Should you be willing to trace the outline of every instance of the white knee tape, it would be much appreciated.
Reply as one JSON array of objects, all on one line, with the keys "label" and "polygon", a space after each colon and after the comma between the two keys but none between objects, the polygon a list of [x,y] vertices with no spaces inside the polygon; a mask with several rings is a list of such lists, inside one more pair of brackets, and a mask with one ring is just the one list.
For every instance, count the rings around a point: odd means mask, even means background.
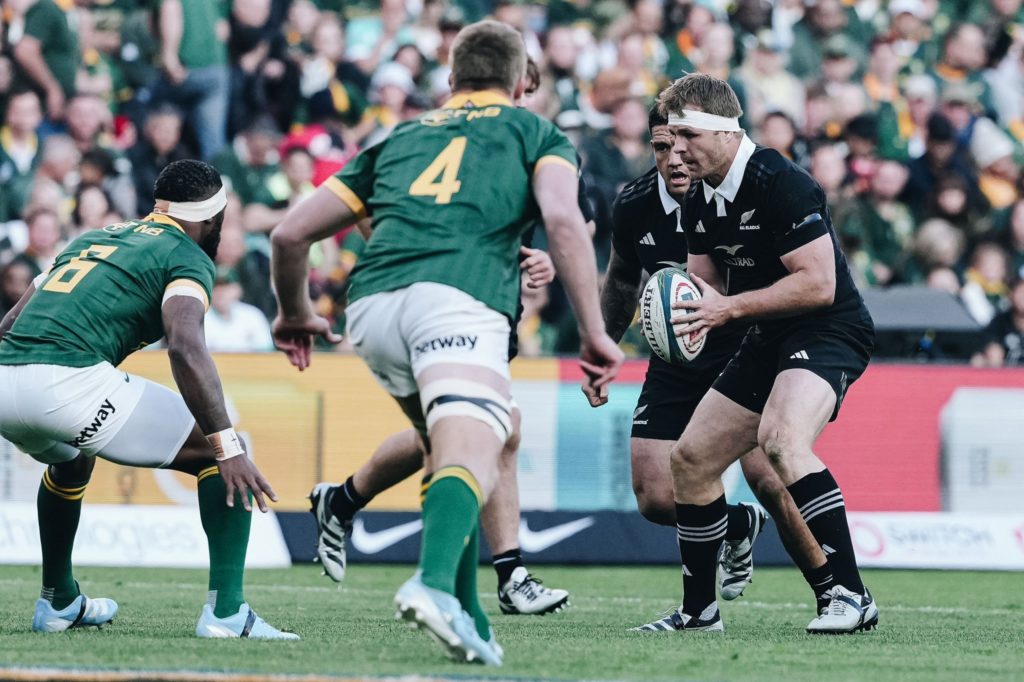
[{"label": "white knee tape", "polygon": [[420,396],[423,412],[425,416],[428,432],[437,421],[444,417],[457,416],[473,418],[488,424],[503,444],[512,435],[512,424],[510,416],[510,401],[492,388],[476,382],[456,379],[441,379],[430,383],[421,389]]}]

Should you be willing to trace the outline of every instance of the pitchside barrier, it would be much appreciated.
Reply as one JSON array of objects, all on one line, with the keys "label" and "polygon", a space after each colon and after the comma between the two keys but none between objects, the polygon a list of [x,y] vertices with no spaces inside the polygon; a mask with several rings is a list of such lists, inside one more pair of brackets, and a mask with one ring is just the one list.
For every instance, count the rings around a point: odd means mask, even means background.
[{"label": "pitchside barrier", "polygon": [[[1024,569],[1024,518],[1017,503],[1024,481],[1024,369],[981,370],[967,367],[873,364],[848,395],[839,420],[827,428],[815,448],[842,484],[859,553],[866,565]],[[519,478],[524,519],[520,534],[523,548],[535,563],[676,563],[677,557],[672,531],[649,524],[637,514],[630,481],[629,432],[646,362],[628,361],[604,408],[591,409],[579,389],[582,376],[573,360],[520,359],[513,362],[513,393],[523,412],[523,442],[519,458]],[[318,353],[310,370],[299,374],[279,355],[221,355],[216,358],[231,411],[254,459],[279,495],[276,520],[257,532],[259,543],[275,549],[262,565],[312,558],[312,524],[305,495],[320,480],[342,480],[364,462],[384,438],[408,426],[397,407],[354,355]],[[174,472],[123,468],[100,460],[88,489],[82,529],[95,517],[98,531],[84,534],[77,547],[79,562],[88,563],[87,538],[91,538],[110,555],[111,544],[126,543],[112,554],[129,563],[160,560],[159,552],[140,559],[135,542],[140,533],[182,539],[166,557],[191,542],[200,565],[206,554],[198,527],[195,503],[194,479]],[[356,526],[352,555],[355,560],[410,561],[417,557],[419,478],[413,478],[376,498]],[[43,468],[7,443],[0,443],[0,563],[34,563],[39,548],[33,544],[32,507]],[[135,354],[122,368],[167,385],[174,385],[165,354],[159,351]],[[757,547],[762,563],[788,562],[771,527]],[[725,475],[726,492],[732,502],[754,500],[735,467]],[[195,518],[195,528],[183,530],[184,517]]]}]

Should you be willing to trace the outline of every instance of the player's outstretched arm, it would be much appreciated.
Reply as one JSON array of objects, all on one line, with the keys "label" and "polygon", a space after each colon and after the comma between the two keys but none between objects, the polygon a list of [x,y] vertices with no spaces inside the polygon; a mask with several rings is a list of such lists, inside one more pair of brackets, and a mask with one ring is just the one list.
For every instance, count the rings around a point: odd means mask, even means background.
[{"label": "player's outstretched arm", "polygon": [[9,312],[0,321],[0,342],[3,339],[13,326],[22,311],[35,291],[35,286],[33,282],[28,288],[21,298]]},{"label": "player's outstretched arm", "polygon": [[[613,244],[608,268],[600,294],[600,306],[605,325],[606,332],[616,343],[620,340],[632,322],[636,310],[642,272],[641,268],[619,256]],[[582,390],[592,407],[599,407],[607,403],[609,394],[607,384],[595,388],[589,380],[584,382]]]},{"label": "player's outstretched arm", "polygon": [[624,357],[623,353],[605,331],[598,297],[596,263],[592,244],[577,203],[578,179],[571,169],[561,164],[547,164],[540,167],[533,177],[533,192],[540,208],[549,240],[550,252],[575,312],[580,330],[581,344],[581,366],[590,378],[591,385],[595,388],[605,385],[616,376]]},{"label": "player's outstretched arm", "polygon": [[619,255],[614,246],[612,246],[610,258],[600,297],[600,304],[606,331],[613,340],[620,341],[632,322],[636,312],[642,275],[642,269],[634,264],[630,263]]},{"label": "player's outstretched arm", "polygon": [[236,490],[240,493],[244,508],[250,512],[249,491],[253,494],[261,511],[268,511],[264,495],[276,502],[277,496],[244,451],[236,435],[231,443],[225,443],[218,452],[217,446],[223,432],[227,431],[234,436],[232,425],[225,406],[221,383],[215,366],[206,346],[203,325],[205,311],[203,303],[195,298],[184,296],[172,296],[163,303],[162,314],[173,377],[185,402],[203,433],[210,439],[215,451],[218,467],[227,487],[227,506],[233,506]]},{"label": "player's outstretched arm", "polygon": [[271,232],[272,254],[272,274],[279,311],[273,326],[275,345],[286,354],[293,365],[302,370],[309,366],[314,336],[320,335],[332,343],[339,343],[341,338],[331,332],[330,323],[325,319],[314,314],[308,291],[308,253],[313,243],[331,236],[341,228],[354,222],[363,216],[357,215],[332,191],[322,186],[309,197],[292,208],[278,227]]}]

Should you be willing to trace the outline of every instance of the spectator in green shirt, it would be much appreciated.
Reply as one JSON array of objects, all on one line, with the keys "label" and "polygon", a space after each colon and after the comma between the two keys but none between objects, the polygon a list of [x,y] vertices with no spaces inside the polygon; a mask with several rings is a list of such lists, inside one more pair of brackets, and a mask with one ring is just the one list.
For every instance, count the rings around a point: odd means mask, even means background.
[{"label": "spectator in green shirt", "polygon": [[936,81],[940,92],[945,92],[952,87],[959,89],[969,88],[975,91],[977,100],[983,111],[989,112],[994,110],[990,89],[982,74],[988,58],[984,33],[979,26],[972,24],[961,24],[950,29],[943,42],[942,59],[929,70],[929,75]]},{"label": "spectator in green shirt", "polygon": [[47,115],[51,121],[60,121],[63,117],[66,100],[75,93],[75,78],[80,59],[77,37],[70,27],[65,13],[51,0],[28,0],[24,12],[24,32],[14,47],[13,53],[21,76],[35,89],[44,95]]},{"label": "spectator in green shirt", "polygon": [[184,111],[187,122],[194,132],[198,141],[200,155],[203,160],[210,160],[225,145],[230,86],[225,41],[228,26],[213,0],[158,0],[157,22],[163,78],[154,96],[157,101],[169,101]]},{"label": "spectator in green shirt", "polygon": [[839,229],[843,242],[852,248],[851,264],[859,270],[864,281],[871,285],[885,285],[891,283],[912,237],[915,225],[913,217],[908,207],[897,199],[908,178],[906,167],[897,161],[883,160],[875,165],[874,171],[869,180],[869,190],[855,199],[843,216]]}]

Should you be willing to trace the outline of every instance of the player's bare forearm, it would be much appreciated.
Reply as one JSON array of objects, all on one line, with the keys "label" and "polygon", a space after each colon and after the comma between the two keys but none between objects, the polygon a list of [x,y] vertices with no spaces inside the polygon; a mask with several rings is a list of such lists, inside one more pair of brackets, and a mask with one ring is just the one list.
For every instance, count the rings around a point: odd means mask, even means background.
[{"label": "player's bare forearm", "polygon": [[203,328],[204,307],[197,299],[178,296],[167,300],[163,307],[164,323],[168,347],[168,354],[174,379],[183,398],[204,434],[217,433],[232,426],[224,402],[222,386],[215,366],[206,346]]},{"label": "player's bare forearm", "polygon": [[631,266],[620,257],[613,248],[603,287],[600,296],[600,303],[606,331],[613,340],[619,342],[632,322],[636,311],[641,277],[640,270]]},{"label": "player's bare forearm", "polygon": [[315,193],[290,209],[281,224],[271,232],[272,254],[272,275],[278,300],[280,315],[285,319],[300,319],[313,314],[308,292],[308,256],[311,245],[334,234],[339,229],[350,224],[363,217],[354,213],[345,203],[326,187],[321,186]]},{"label": "player's bare forearm", "polygon": [[204,345],[203,349],[178,347],[173,350],[169,350],[169,354],[173,376],[183,398],[204,434],[216,433],[232,426],[224,403],[222,386],[213,360]]},{"label": "player's bare forearm", "polygon": [[751,318],[767,319],[786,317],[827,306],[831,303],[834,290],[834,286],[831,294],[826,297],[820,289],[819,277],[806,271],[800,271],[790,274],[766,288],[743,293],[730,297],[731,315],[732,319]]},{"label": "player's bare forearm", "polygon": [[574,310],[581,332],[591,334],[604,331],[604,326],[597,294],[598,286],[596,263],[593,253],[593,247],[583,225],[582,217],[577,208],[573,206],[579,217],[578,225],[573,225],[571,221],[556,221],[554,226],[546,221],[549,239],[549,251]]},{"label": "player's bare forearm", "polygon": [[309,245],[276,239],[272,241],[272,276],[278,301],[279,313],[284,319],[298,319],[310,314],[312,310],[308,292],[308,280],[309,276],[308,261]]},{"label": "player's bare forearm", "polygon": [[534,182],[534,193],[541,211],[549,241],[549,251],[574,310],[582,335],[602,334],[605,330],[597,293],[598,289],[596,263],[592,244],[577,202],[578,180],[568,168],[551,164],[541,168],[536,174]]},{"label": "player's bare forearm", "polygon": [[742,293],[730,298],[733,318],[759,318],[784,317],[831,305],[834,299],[836,284],[834,251],[830,236],[826,234],[808,243],[783,256],[781,260],[791,273],[766,288]]}]

